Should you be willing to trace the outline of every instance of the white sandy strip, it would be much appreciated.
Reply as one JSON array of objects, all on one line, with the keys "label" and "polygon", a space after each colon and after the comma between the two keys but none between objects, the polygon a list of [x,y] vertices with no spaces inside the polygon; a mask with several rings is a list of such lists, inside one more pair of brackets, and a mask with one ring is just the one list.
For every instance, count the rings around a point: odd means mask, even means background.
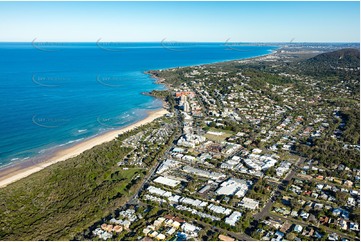
[{"label": "white sandy strip", "polygon": [[71,147],[57,152],[53,157],[48,160],[25,169],[19,170],[11,173],[3,178],[0,182],[0,187],[8,186],[7,185],[28,176],[45,168],[60,161],[77,156],[85,151],[103,143],[108,142],[114,139],[119,135],[123,133],[131,130],[137,127],[147,124],[160,117],[168,113],[165,109],[160,110],[151,112],[150,111],[148,116],[144,119],[136,123],[126,127],[117,130],[113,130],[103,134],[82,142]]}]

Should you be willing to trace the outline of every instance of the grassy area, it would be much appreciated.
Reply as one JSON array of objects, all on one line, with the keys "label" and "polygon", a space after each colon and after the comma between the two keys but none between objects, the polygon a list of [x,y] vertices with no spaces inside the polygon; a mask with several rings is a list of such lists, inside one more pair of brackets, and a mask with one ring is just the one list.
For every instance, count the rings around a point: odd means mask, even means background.
[{"label": "grassy area", "polygon": [[57,163],[14,183],[0,190],[0,240],[70,240],[101,219],[111,214],[118,208],[124,205],[132,194],[139,189],[150,168],[172,143],[175,134],[174,132],[160,149],[156,151],[145,150],[147,157],[142,161],[146,168],[134,168],[124,169],[118,166],[118,162],[123,160],[133,148],[123,146],[122,142],[129,137],[137,134],[146,130],[159,129],[162,122],[158,120],[123,134],[114,140],[97,146],[76,157]]},{"label": "grassy area", "polygon": [[329,100],[332,102],[340,103],[345,103],[358,104],[359,102],[359,100],[351,99],[352,98],[348,98],[336,97],[338,98],[333,98]]},{"label": "grassy area", "polygon": [[279,155],[281,160],[285,160],[289,161],[294,164],[300,159],[300,156],[296,155],[286,152],[281,152],[277,154]]},{"label": "grassy area", "polygon": [[1,189],[0,190],[0,240],[70,240],[76,234],[99,219],[109,214],[116,208],[122,205],[141,179],[134,180],[136,176],[144,177],[145,170],[137,169],[124,170],[115,165],[129,152],[129,148],[121,147],[121,141],[115,140],[85,152],[79,156],[53,165],[41,171]]},{"label": "grassy area", "polygon": [[[231,131],[221,129],[211,128],[210,128],[208,132],[205,135],[206,138],[213,141],[220,142],[224,141],[227,138],[233,135],[233,132]],[[213,132],[222,133],[221,135],[210,134],[209,132]]]}]

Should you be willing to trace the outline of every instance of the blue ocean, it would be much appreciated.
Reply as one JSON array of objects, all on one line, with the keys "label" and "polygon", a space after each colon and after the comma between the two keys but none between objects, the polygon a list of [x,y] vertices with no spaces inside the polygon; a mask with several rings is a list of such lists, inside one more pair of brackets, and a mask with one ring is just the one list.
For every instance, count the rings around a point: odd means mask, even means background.
[{"label": "blue ocean", "polygon": [[72,145],[83,140],[112,129],[128,125],[144,118],[149,110],[159,109],[162,105],[161,101],[141,93],[165,88],[157,83],[144,71],[151,70],[211,63],[229,60],[248,58],[267,54],[277,48],[269,46],[227,46],[223,43],[133,43],[107,43],[99,41],[95,43],[42,43],[34,41],[30,43],[0,43],[0,138],[0,167],[30,159],[42,159],[58,149]]}]

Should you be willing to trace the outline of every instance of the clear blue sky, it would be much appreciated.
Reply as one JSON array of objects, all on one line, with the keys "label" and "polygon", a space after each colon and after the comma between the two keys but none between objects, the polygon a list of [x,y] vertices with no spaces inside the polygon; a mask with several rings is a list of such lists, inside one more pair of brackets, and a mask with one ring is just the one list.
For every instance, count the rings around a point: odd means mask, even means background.
[{"label": "clear blue sky", "polygon": [[36,38],[40,41],[97,41],[100,37],[104,41],[159,41],[165,38],[170,41],[216,41],[223,42],[229,38],[233,41],[258,42],[289,42],[292,38],[296,42],[360,42],[360,7],[359,2],[0,2],[0,41],[25,41],[29,42]]}]

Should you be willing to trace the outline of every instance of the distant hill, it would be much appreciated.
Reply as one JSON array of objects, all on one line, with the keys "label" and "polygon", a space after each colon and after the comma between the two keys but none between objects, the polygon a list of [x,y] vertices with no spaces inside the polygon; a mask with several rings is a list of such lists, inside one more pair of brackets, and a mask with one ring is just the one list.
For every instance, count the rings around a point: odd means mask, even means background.
[{"label": "distant hill", "polygon": [[304,61],[306,65],[307,64],[316,65],[327,67],[327,66],[332,68],[337,67],[345,67],[352,68],[359,67],[360,61],[360,50],[358,49],[343,49],[335,51],[321,54],[320,54]]},{"label": "distant hill", "polygon": [[301,75],[309,76],[318,81],[324,82],[325,85],[342,85],[346,89],[351,92],[356,96],[359,97],[360,91],[360,69],[359,71],[360,63],[360,50],[347,48],[348,49],[342,49],[335,51],[320,54],[311,58],[296,62],[292,63],[289,67],[297,72]]},{"label": "distant hill", "polygon": [[324,80],[331,81],[335,82],[335,84],[339,82],[339,80],[347,80],[356,79],[356,82],[359,82],[359,74],[355,73],[360,65],[360,50],[347,48],[335,51],[320,54],[311,58],[297,62],[293,64],[295,68],[303,74],[307,75],[312,76],[320,80]]}]

